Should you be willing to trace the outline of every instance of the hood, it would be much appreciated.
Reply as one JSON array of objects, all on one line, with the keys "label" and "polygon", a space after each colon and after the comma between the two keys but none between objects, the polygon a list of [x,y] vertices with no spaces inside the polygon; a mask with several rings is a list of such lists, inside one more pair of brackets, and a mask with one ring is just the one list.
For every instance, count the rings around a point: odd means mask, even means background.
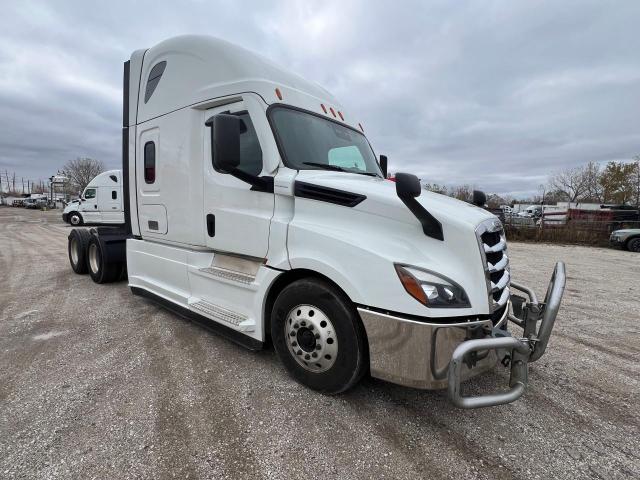
[{"label": "hood", "polygon": [[[410,223],[414,223],[418,221],[396,194],[396,183],[376,177],[340,172],[309,170],[301,170],[296,178],[297,180],[350,192],[366,196],[366,200],[353,208],[372,214]],[[423,189],[417,200],[430,213],[443,224],[465,226],[474,228],[484,220],[495,217],[492,213],[468,203],[443,195],[428,191]]]},{"label": "hood", "polygon": [[616,230],[612,232],[612,235],[615,234],[637,233],[640,233],[640,229],[619,229],[621,230]]}]

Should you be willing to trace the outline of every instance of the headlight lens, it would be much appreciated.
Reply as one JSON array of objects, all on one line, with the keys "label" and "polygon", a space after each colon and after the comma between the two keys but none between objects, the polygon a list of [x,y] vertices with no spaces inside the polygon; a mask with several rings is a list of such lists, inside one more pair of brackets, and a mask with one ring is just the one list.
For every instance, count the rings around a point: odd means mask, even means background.
[{"label": "headlight lens", "polygon": [[458,285],[454,282],[446,278],[431,272],[419,268],[396,264],[395,268],[401,282],[408,293],[414,298],[424,305],[433,308],[462,308],[471,306],[465,291]]}]

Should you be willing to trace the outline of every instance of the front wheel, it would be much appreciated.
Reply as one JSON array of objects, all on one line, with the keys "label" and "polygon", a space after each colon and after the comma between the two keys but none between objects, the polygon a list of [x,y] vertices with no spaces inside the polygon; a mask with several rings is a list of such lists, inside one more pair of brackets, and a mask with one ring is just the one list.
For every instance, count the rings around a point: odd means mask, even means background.
[{"label": "front wheel", "polygon": [[72,212],[69,216],[69,223],[74,226],[78,226],[83,224],[83,220],[81,215],[77,212]]},{"label": "front wheel", "polygon": [[640,237],[636,238],[634,238],[630,240],[627,244],[627,248],[628,250],[633,252],[640,253]]},{"label": "front wheel", "polygon": [[315,390],[331,394],[341,393],[352,387],[362,378],[367,368],[367,352],[364,330],[357,313],[350,302],[342,293],[325,281],[310,278],[299,280],[285,287],[276,300],[272,313],[271,334],[277,354],[289,373],[299,382]]}]

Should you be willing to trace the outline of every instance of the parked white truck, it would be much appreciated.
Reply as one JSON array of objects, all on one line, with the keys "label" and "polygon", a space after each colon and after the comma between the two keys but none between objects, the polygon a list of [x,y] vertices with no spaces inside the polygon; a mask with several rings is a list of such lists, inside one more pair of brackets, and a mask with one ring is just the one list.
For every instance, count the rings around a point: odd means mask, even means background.
[{"label": "parked white truck", "polygon": [[[69,236],[69,258],[74,272],[88,272],[98,284],[120,278],[126,266],[131,292],[154,299],[174,311],[209,326],[253,350],[271,342],[290,375],[303,384],[329,394],[350,389],[364,374],[424,390],[447,388],[453,404],[467,408],[503,404],[519,398],[527,383],[527,364],[538,359],[545,351],[565,286],[565,265],[558,263],[544,300],[539,302],[532,290],[511,281],[505,236],[499,220],[482,208],[423,190],[414,174],[397,174],[395,183],[386,180],[386,156],[377,160],[358,119],[325,90],[237,46],[209,37],[181,36],[133,53],[124,70],[123,180],[125,224],[123,228],[73,229]],[[499,364],[511,368],[510,389],[474,397],[463,395],[460,383]],[[506,328],[510,320],[524,329],[515,337]]]},{"label": "parked white truck", "polygon": [[111,170],[102,173],[93,178],[84,190],[80,198],[69,203],[64,209],[62,215],[63,221],[75,226],[85,224],[124,224],[124,215],[122,193],[122,170]]}]

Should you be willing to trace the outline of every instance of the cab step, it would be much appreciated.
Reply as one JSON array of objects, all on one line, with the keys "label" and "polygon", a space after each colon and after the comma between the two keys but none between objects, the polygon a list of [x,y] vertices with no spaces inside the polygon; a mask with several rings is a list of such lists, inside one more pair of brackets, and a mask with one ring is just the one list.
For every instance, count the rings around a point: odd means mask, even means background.
[{"label": "cab step", "polygon": [[199,269],[199,271],[229,281],[236,282],[248,285],[253,283],[255,280],[255,275],[250,275],[252,274],[231,270],[226,268],[214,266]]},{"label": "cab step", "polygon": [[234,326],[238,331],[247,332],[253,332],[255,329],[255,321],[246,316],[217,305],[211,303],[201,299],[194,299],[193,301],[189,300],[189,307],[210,318]]}]

